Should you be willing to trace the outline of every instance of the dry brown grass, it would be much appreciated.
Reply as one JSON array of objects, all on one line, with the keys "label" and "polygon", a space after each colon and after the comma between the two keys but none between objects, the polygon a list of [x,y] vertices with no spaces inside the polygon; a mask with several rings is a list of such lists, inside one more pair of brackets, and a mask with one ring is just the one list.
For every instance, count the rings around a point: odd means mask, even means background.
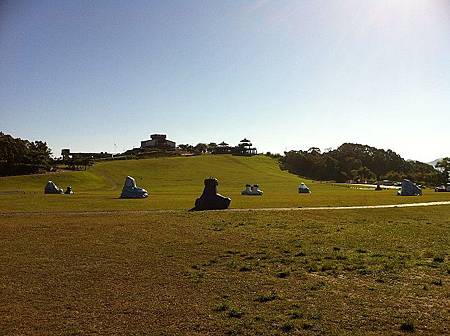
[{"label": "dry brown grass", "polygon": [[314,212],[271,212],[159,213],[128,216],[118,215],[78,215],[0,216],[0,335],[107,335],[302,334],[403,334],[402,323],[413,323],[415,332],[433,335],[448,333],[449,308],[449,235],[450,229],[449,206],[432,208],[390,209]]}]

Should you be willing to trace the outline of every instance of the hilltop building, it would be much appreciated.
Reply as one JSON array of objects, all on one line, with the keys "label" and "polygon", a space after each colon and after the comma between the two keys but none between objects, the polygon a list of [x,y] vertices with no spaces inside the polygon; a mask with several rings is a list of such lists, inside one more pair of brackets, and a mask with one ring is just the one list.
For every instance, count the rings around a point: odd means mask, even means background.
[{"label": "hilltop building", "polygon": [[113,156],[114,155],[106,152],[94,153],[82,152],[78,152],[74,153],[69,150],[71,149],[62,149],[61,152],[61,156],[62,156],[64,160],[73,159],[90,158],[94,159],[107,158],[112,158]]},{"label": "hilltop building", "polygon": [[167,139],[165,134],[152,134],[150,140],[147,140],[141,141],[141,145],[140,148],[143,149],[165,149],[163,148],[175,149],[176,145],[177,144],[173,141]]}]

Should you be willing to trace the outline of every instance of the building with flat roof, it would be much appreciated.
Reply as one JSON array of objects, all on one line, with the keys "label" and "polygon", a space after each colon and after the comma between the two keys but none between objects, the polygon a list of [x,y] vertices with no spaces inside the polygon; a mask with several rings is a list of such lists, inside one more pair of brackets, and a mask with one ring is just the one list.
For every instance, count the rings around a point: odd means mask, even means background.
[{"label": "building with flat roof", "polygon": [[112,158],[113,156],[114,155],[106,152],[91,152],[93,153],[85,152],[71,152],[70,149],[62,149],[61,152],[61,156],[62,156],[64,160],[72,159],[89,158],[95,159],[108,158]]},{"label": "building with flat roof", "polygon": [[149,149],[153,148],[160,149],[168,148],[171,149],[175,149],[176,145],[177,144],[173,141],[167,139],[165,134],[151,134],[151,139],[147,140],[141,141],[141,149]]}]

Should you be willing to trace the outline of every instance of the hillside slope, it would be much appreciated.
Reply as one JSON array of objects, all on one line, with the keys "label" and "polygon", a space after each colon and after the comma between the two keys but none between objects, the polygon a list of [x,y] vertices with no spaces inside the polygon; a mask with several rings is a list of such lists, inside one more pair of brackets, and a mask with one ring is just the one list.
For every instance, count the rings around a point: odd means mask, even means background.
[{"label": "hillside slope", "polygon": [[[4,177],[0,179],[0,211],[68,211],[119,210],[184,209],[192,207],[196,198],[202,193],[204,177],[215,176],[219,181],[219,192],[232,198],[231,207],[242,208],[321,206],[360,205],[371,204],[386,204],[450,199],[449,195],[438,193],[428,192],[420,199],[413,197],[400,198],[395,196],[395,191],[374,192],[370,190],[358,190],[302,179],[285,171],[281,171],[276,161],[264,155],[245,157],[226,155],[206,155],[191,157],[175,157],[120,161],[109,161],[98,163],[86,171],[74,172],[65,172],[28,176]],[[138,185],[147,189],[150,195],[149,199],[139,200],[123,200],[118,198],[126,175],[134,176]],[[43,195],[43,189],[47,180],[52,180],[62,188],[71,185],[76,195]],[[258,184],[265,194],[261,197],[239,195],[246,183]],[[312,195],[298,195],[297,188],[302,180],[311,187]]]},{"label": "hillside slope", "polygon": [[242,187],[247,183],[258,183],[270,186],[290,185],[298,182],[298,177],[280,170],[276,161],[263,155],[251,157],[224,155],[207,155],[203,156],[183,157],[168,157],[136,160],[108,161],[97,163],[86,171],[68,171],[46,174],[6,177],[0,177],[0,191],[42,191],[46,182],[50,179],[60,186],[72,185],[74,190],[104,193],[109,192],[120,193],[125,177],[129,175],[135,178],[139,186],[146,188],[151,192],[169,192],[190,191],[202,189],[203,181],[205,177],[213,176],[219,179],[219,188]]}]

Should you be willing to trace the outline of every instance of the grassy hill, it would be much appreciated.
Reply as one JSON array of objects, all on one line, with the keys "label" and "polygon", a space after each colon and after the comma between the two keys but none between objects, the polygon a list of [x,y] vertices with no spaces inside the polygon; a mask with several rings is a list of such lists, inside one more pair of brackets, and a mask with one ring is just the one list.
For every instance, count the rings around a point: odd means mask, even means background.
[{"label": "grassy hill", "polygon": [[[285,171],[281,171],[276,161],[266,156],[261,155],[250,157],[223,155],[217,156],[206,155],[190,157],[174,157],[119,161],[109,161],[98,163],[86,171],[74,172],[65,172],[28,176],[0,177],[0,211],[19,211],[114,210],[187,209],[193,206],[195,199],[202,193],[204,177],[213,176],[219,179],[219,192],[232,198],[231,207],[238,208],[322,206],[373,204],[383,204],[418,201],[416,197],[397,197],[394,190],[375,192],[371,190],[358,190],[302,179]],[[126,175],[134,176],[138,185],[147,189],[150,195],[149,199],[139,200],[123,200],[118,198]],[[48,180],[52,180],[60,187],[72,186],[76,195],[43,195],[43,188]],[[246,183],[258,183],[264,192],[262,197],[241,196],[240,193]],[[431,192],[426,192],[420,201],[448,200],[450,195]],[[312,195],[299,195],[296,189],[302,180],[312,189]]]}]

